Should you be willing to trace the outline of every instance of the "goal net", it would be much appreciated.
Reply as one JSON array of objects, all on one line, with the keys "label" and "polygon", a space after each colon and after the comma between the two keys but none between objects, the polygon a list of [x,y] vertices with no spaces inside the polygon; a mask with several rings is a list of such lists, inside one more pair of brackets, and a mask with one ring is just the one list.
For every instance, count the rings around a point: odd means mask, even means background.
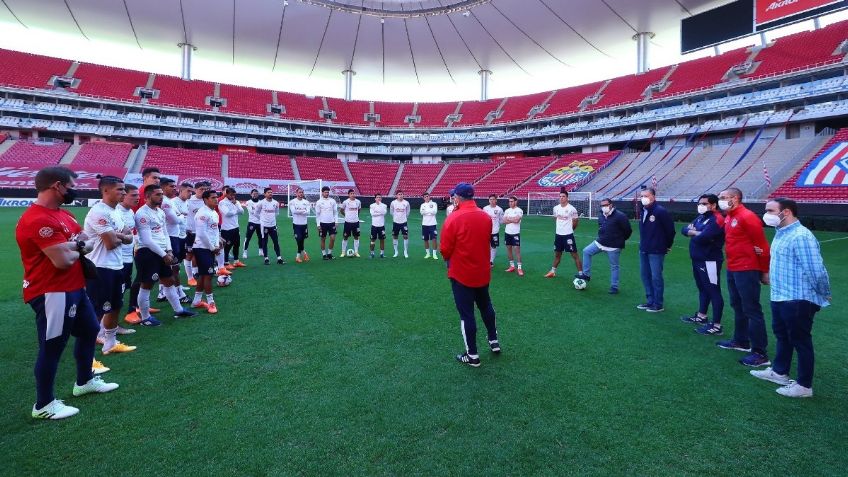
[{"label": "goal net", "polygon": [[[297,191],[302,189],[304,192],[304,198],[313,204],[321,197],[322,180],[318,179],[316,180],[294,181],[288,184],[287,189],[287,204],[291,202],[292,199],[296,198]],[[308,217],[315,217],[315,212],[313,207],[310,207]],[[291,209],[287,207],[287,214],[290,219],[291,217]]]},{"label": "goal net", "polygon": [[[526,215],[535,215],[552,216],[554,207],[559,204],[559,192],[528,192]],[[597,214],[599,210],[599,204],[594,203],[592,192],[569,192],[569,203],[577,209],[578,213],[581,218],[597,218]]]}]

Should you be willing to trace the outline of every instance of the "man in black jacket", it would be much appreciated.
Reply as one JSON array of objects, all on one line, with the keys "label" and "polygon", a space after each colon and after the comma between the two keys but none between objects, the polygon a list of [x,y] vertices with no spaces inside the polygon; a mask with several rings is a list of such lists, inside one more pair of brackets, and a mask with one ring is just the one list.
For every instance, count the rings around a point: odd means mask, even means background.
[{"label": "man in black jacket", "polygon": [[631,236],[632,232],[628,217],[622,212],[614,208],[610,199],[604,197],[601,201],[602,214],[599,218],[598,238],[583,249],[583,263],[582,272],[574,276],[588,281],[591,277],[592,256],[605,251],[609,261],[611,274],[609,294],[617,294],[619,285],[619,265],[620,255],[627,239]]},{"label": "man in black jacket", "polygon": [[646,302],[637,306],[637,309],[655,313],[664,311],[664,284],[663,271],[665,255],[671,250],[675,235],[674,223],[671,215],[665,208],[656,203],[655,190],[651,188],[640,191],[642,208],[639,224],[640,236],[640,264],[641,276],[646,295]]}]

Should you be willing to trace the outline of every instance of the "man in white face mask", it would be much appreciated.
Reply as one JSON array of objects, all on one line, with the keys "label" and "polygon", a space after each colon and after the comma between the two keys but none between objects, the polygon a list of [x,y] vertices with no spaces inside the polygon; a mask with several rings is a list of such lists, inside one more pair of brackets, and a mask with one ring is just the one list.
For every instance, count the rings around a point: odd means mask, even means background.
[{"label": "man in white face mask", "polygon": [[[777,228],[772,244],[770,262],[772,326],[776,341],[776,351],[772,367],[761,370],[752,370],[751,374],[757,378],[784,385],[776,390],[779,394],[789,397],[813,397],[812,383],[814,367],[814,352],[811,333],[814,316],[820,309],[829,305],[832,298],[828,274],[823,262],[818,241],[808,229],[798,221],[798,205],[793,199],[779,198],[767,203],[763,219],[766,224]],[[796,382],[789,379],[793,351],[797,352],[798,360]]]},{"label": "man in white face mask", "polygon": [[[699,310],[691,316],[680,317],[682,322],[703,325],[695,330],[702,335],[722,335],[722,329],[721,321],[724,305],[719,278],[723,261],[724,231],[724,218],[717,210],[718,197],[714,194],[705,194],[700,196],[697,207],[698,215],[693,222],[689,224],[681,230],[682,234],[690,239],[689,250],[695,282],[699,292]],[[708,320],[707,311],[712,304],[713,317],[712,321]]]},{"label": "man in white face mask", "polygon": [[640,237],[640,266],[642,282],[645,289],[646,302],[637,306],[638,309],[652,313],[664,312],[664,283],[663,272],[665,255],[671,250],[675,234],[673,219],[667,210],[656,203],[655,189],[645,188],[640,193],[642,212],[639,223]]},{"label": "man in white face mask", "polygon": [[609,198],[605,198],[600,201],[602,213],[598,220],[598,238],[583,249],[582,272],[574,276],[587,281],[591,280],[592,257],[599,253],[606,252],[610,266],[610,294],[617,294],[619,290],[619,260],[621,252],[625,246],[625,241],[631,237],[632,229],[628,217],[622,212],[616,209]]}]

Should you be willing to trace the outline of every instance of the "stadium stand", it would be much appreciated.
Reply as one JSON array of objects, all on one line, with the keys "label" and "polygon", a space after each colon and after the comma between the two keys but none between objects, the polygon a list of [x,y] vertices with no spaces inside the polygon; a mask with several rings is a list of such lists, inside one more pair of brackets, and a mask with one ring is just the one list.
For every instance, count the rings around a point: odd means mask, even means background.
[{"label": "stadium stand", "polygon": [[0,73],[0,84],[33,88],[50,88],[49,83],[51,77],[65,75],[71,66],[72,61],[62,59],[0,49]]},{"label": "stadium stand", "polygon": [[550,156],[542,157],[530,157],[506,160],[503,165],[494,172],[481,180],[475,185],[475,195],[481,198],[486,197],[491,194],[495,194],[501,197],[505,195],[528,180],[530,178],[540,172],[543,168],[547,170],[547,166],[553,162],[555,158]]},{"label": "stadium stand", "polygon": [[777,39],[774,43],[760,51],[754,60],[759,64],[750,74],[751,77],[761,77],[819,64],[836,63],[842,61],[846,53],[837,51],[841,44],[848,39],[848,22],[839,22],[818,30],[800,32]]},{"label": "stadium stand", "polygon": [[571,113],[579,111],[583,100],[597,92],[605,82],[597,82],[584,85],[577,86],[559,90],[556,92],[549,102],[549,107],[543,112],[537,115],[536,118],[554,116]]},{"label": "stadium stand", "polygon": [[163,175],[175,175],[181,178],[193,176],[205,176],[217,178],[222,176],[221,163],[221,154],[216,151],[150,146],[145,157],[142,167],[158,167]]},{"label": "stadium stand", "polygon": [[333,122],[339,124],[344,124],[360,126],[366,126],[370,123],[364,119],[366,114],[370,112],[370,104],[366,101],[347,101],[342,99],[332,98],[327,98],[327,102],[330,110],[336,112],[336,117]]},{"label": "stadium stand", "polygon": [[291,93],[287,93],[279,92],[278,97],[279,103],[286,107],[286,112],[281,117],[297,120],[316,122],[321,121],[320,111],[324,109],[322,100],[318,97],[312,97]]},{"label": "stadium stand", "polygon": [[[535,192],[558,192],[560,188],[554,187],[546,187],[539,184],[539,182],[542,178],[559,169],[577,165],[591,165],[595,171],[601,170],[613,159],[619,155],[619,151],[607,151],[609,152],[591,153],[579,153],[564,155],[551,165],[543,169],[518,188],[511,192],[512,194],[521,197],[525,197],[528,193]],[[568,191],[573,190],[577,184],[576,181],[565,186]],[[568,174],[568,171],[564,171],[563,174]],[[587,178],[581,178],[582,181]]]},{"label": "stadium stand", "polygon": [[462,118],[456,125],[462,126],[473,125],[480,125],[486,123],[486,117],[490,112],[495,111],[503,100],[502,98],[486,100],[484,101],[469,101],[463,102],[460,111]]},{"label": "stadium stand", "polygon": [[222,111],[248,115],[263,116],[268,116],[267,105],[273,103],[273,97],[271,91],[254,88],[220,84],[220,96],[226,99],[226,106],[221,108]]},{"label": "stadium stand", "polygon": [[83,144],[71,163],[71,167],[91,167],[109,169],[124,169],[129,155],[132,149],[132,145],[127,143],[103,142],[92,142]]},{"label": "stadium stand", "polygon": [[311,180],[320,179],[328,181],[348,181],[347,175],[340,160],[333,158],[309,157],[297,157],[296,161],[301,180]]},{"label": "stadium stand", "polygon": [[436,178],[445,165],[440,163],[438,164],[406,164],[397,185],[397,191],[403,191],[406,197],[417,197],[422,196],[423,192],[428,191]]},{"label": "stadium stand", "polygon": [[133,95],[137,87],[144,87],[148,80],[149,74],[131,70],[83,63],[79,65],[73,76],[81,81],[75,91],[86,95],[128,101],[138,101],[139,97]]},{"label": "stadium stand", "polygon": [[408,125],[405,121],[406,117],[412,114],[413,108],[413,103],[378,102],[374,102],[374,112],[380,115],[380,119],[379,126],[388,127],[407,127]]},{"label": "stadium stand", "polygon": [[278,180],[294,180],[295,177],[289,156],[247,152],[228,152],[228,176],[239,178],[260,178]]},{"label": "stadium stand", "polygon": [[670,67],[655,69],[639,75],[630,75],[613,79],[607,86],[602,94],[602,98],[591,108],[602,108],[617,105],[642,101],[644,98],[643,94],[649,86],[663,79],[669,71]]},{"label": "stadium stand", "polygon": [[668,79],[668,85],[666,89],[653,95],[654,98],[660,98],[715,86],[721,82],[731,67],[744,63],[749,55],[748,48],[741,48],[715,56],[702,58],[679,64]]},{"label": "stadium stand", "polygon": [[[833,146],[839,143],[848,142],[848,129],[841,129],[828,141],[786,181],[773,192],[769,197],[790,197],[801,202],[848,202],[848,185],[837,186],[833,185],[803,186],[797,183],[808,167]],[[830,161],[829,172],[824,175],[832,174],[829,183],[838,183],[840,178],[844,180],[846,173],[845,169],[838,171],[833,165],[836,161]],[[827,167],[823,163],[822,172]]]},{"label": "stadium stand", "polygon": [[360,194],[368,196],[372,196],[379,193],[385,196],[388,194],[396,176],[400,165],[398,162],[364,162],[358,161],[347,164],[349,169]]},{"label": "stadium stand", "polygon": [[9,136],[8,135],[4,133],[0,133],[0,144],[4,143]]},{"label": "stadium stand", "polygon": [[528,119],[529,113],[534,106],[541,105],[551,93],[549,91],[535,94],[521,96],[509,97],[503,109],[503,113],[501,117],[494,121],[494,123],[512,122],[525,120]]},{"label": "stadium stand", "polygon": [[206,98],[214,95],[214,84],[209,82],[195,80],[189,81],[185,81],[180,78],[164,75],[156,75],[152,88],[160,90],[159,97],[155,100],[151,99],[150,103],[157,103],[165,105],[172,105],[197,109],[211,109],[206,103]]},{"label": "stadium stand", "polygon": [[417,113],[421,118],[421,122],[416,125],[419,127],[445,127],[447,124],[444,119],[449,115],[455,112],[458,103],[419,103],[418,106]]},{"label": "stadium stand", "polygon": [[48,142],[16,141],[7,151],[0,156],[0,165],[5,166],[16,166],[41,167],[58,164],[70,147],[71,143],[61,142]]},{"label": "stadium stand", "polygon": [[482,177],[493,170],[498,164],[494,162],[451,162],[437,184],[434,185],[431,194],[438,197],[447,196],[451,188],[461,182],[474,183]]}]

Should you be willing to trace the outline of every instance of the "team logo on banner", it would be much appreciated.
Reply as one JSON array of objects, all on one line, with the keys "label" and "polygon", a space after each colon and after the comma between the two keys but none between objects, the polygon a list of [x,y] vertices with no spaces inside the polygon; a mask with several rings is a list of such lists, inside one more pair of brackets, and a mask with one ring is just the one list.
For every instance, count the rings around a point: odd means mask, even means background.
[{"label": "team logo on banner", "polygon": [[586,178],[595,171],[594,165],[596,161],[573,161],[570,165],[552,170],[538,181],[539,185],[545,187],[560,187],[570,185],[578,182]]},{"label": "team logo on banner", "polygon": [[848,186],[848,142],[840,142],[835,144],[830,148],[814,159],[804,170],[797,181],[796,186],[801,187],[844,186]]}]

